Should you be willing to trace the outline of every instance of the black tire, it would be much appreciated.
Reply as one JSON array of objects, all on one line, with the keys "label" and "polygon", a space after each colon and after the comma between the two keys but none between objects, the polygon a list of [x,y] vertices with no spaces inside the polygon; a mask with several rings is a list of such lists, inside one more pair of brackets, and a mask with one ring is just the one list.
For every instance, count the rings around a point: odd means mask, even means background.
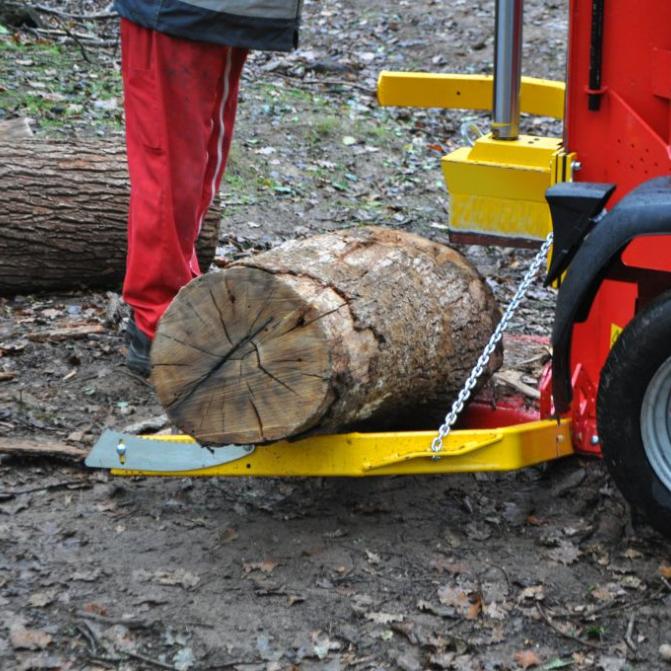
[{"label": "black tire", "polygon": [[[657,427],[658,423],[650,422],[650,398],[664,399],[663,392],[656,394],[660,379],[666,379],[666,370],[671,370],[671,290],[661,295],[639,312],[623,331],[611,351],[601,374],[597,402],[597,423],[605,462],[614,480],[629,503],[644,514],[649,524],[671,539],[671,486],[663,464],[654,466],[650,459],[651,442],[656,444],[651,455],[654,460],[661,453],[671,465],[671,437],[664,432],[663,439],[650,441],[650,427]],[[642,432],[642,409],[645,414],[643,420],[646,436]]]}]

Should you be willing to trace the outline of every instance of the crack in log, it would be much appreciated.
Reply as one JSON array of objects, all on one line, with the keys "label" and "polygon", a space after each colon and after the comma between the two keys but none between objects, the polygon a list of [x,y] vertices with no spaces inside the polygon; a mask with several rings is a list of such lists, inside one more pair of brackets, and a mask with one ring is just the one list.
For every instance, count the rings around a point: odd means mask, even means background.
[{"label": "crack in log", "polygon": [[281,335],[286,335],[296,330],[296,329],[305,327],[310,325],[328,316],[337,312],[344,307],[349,304],[345,302],[340,305],[328,311],[323,313],[312,319],[308,321],[303,321],[302,317],[293,327]]},{"label": "crack in log", "polygon": [[[230,360],[233,354],[245,345],[250,342],[273,321],[273,317],[269,317],[257,330],[243,338],[224,355],[220,359],[215,365],[193,382],[191,386],[180,394],[172,401],[168,404],[167,408],[171,410],[175,407],[179,406],[188,401],[202,383],[218,373],[225,363]],[[217,356],[206,352],[205,353],[211,356]],[[177,342],[175,338],[171,338]]]},{"label": "crack in log", "polygon": [[351,308],[361,299],[361,295],[356,293],[349,293],[343,289],[331,283],[306,272],[301,272],[284,267],[275,269],[257,266],[252,263],[239,262],[239,266],[232,266],[254,269],[274,275],[281,275],[283,274],[298,278],[306,278],[313,281],[325,289],[330,289],[348,305],[352,314],[353,325],[355,330],[361,332],[366,331],[370,331],[379,345],[384,345],[386,341],[385,335],[381,333],[371,324],[361,324],[358,319],[356,314]]},{"label": "crack in log", "polygon": [[256,355],[258,368],[269,377],[292,393],[302,399],[302,396],[297,392],[290,386],[277,377],[271,373],[264,367],[262,363],[259,349],[256,343],[252,341],[251,343],[254,348]]},{"label": "crack in log", "polygon": [[233,342],[230,336],[220,307],[216,301],[211,287],[208,285],[208,291],[212,302],[219,316],[220,320],[225,336],[230,344],[233,345]]},{"label": "crack in log", "polygon": [[185,304],[201,322],[204,326],[209,327],[210,325],[206,322],[192,303],[188,296],[183,299]]},{"label": "crack in log", "polygon": [[249,383],[250,382],[246,382],[247,387],[250,395],[248,400],[249,400],[252,407],[256,416],[259,427],[259,430],[262,441],[265,437],[264,432],[264,428],[260,413],[256,405],[255,400],[254,394]]},{"label": "crack in log", "polygon": [[166,334],[162,332],[161,337],[171,340],[176,343],[199,352],[206,355],[217,359],[220,355],[218,355],[198,347],[190,343],[185,342],[178,339],[171,335]]},{"label": "crack in log", "polygon": [[266,309],[273,298],[274,298],[277,291],[277,287],[273,286],[270,293],[266,296],[264,301],[252,323],[249,328],[252,330],[263,313]]}]

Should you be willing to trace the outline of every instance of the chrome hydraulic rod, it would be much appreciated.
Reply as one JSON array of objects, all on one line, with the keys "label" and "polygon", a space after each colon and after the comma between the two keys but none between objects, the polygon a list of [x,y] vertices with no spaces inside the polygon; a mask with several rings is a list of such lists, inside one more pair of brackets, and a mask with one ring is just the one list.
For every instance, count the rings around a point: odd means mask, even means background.
[{"label": "chrome hydraulic rod", "polygon": [[492,131],[494,138],[500,140],[515,140],[519,134],[520,110],[520,96],[523,22],[523,0],[496,0],[496,16],[494,70],[494,89]]}]

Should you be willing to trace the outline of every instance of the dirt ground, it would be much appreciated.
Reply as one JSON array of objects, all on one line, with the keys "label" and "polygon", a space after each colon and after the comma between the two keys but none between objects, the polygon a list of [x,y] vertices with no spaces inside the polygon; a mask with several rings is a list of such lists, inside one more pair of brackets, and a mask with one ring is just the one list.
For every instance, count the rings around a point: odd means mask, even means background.
[{"label": "dirt ground", "polygon": [[[0,457],[0,669],[238,669],[242,671],[294,669],[454,669],[460,671],[520,669],[670,669],[659,647],[671,643],[671,545],[633,517],[599,461],[572,459],[519,473],[350,480],[117,479],[66,461],[5,456]],[[460,142],[459,128],[467,113],[378,108],[374,96],[376,74],[385,69],[479,72],[491,71],[493,1],[306,1],[301,47],[294,54],[253,54],[244,78],[235,146],[223,191],[225,213],[218,255],[233,259],[317,231],[369,223],[398,227],[444,241],[447,201],[439,168],[440,155]],[[116,293],[77,291],[64,294],[0,298],[0,439],[54,440],[88,448],[104,428],[163,423],[151,387],[124,369],[123,318]],[[9,28],[0,31],[0,119],[30,115],[37,136],[122,135],[118,66],[115,21],[91,21],[82,29],[99,37],[104,46]],[[525,73],[563,78],[567,20],[567,0],[527,0],[525,38]],[[527,251],[465,248],[504,304],[530,257]],[[515,319],[509,343],[532,342],[541,353],[552,321],[553,293],[537,286]],[[78,325],[103,327],[86,338],[57,340],[50,332]],[[51,6],[77,13],[103,9],[106,3],[54,1]],[[507,360],[531,383],[539,370],[536,363]],[[524,124],[537,131],[560,132],[549,121],[527,119]],[[45,29],[63,28],[53,15]]]}]

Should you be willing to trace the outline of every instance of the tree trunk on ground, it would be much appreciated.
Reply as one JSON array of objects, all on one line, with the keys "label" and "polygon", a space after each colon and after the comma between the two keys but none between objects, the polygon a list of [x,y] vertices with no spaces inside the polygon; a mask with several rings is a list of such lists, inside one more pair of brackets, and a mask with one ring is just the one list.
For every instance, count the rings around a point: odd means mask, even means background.
[{"label": "tree trunk on ground", "polygon": [[[364,228],[288,242],[271,251],[232,264],[223,271],[202,275],[180,291],[161,322],[152,353],[152,378],[159,397],[173,423],[205,444],[260,443],[314,432],[339,432],[367,421],[369,426],[392,420],[423,404],[435,404],[444,415],[492,332],[500,315],[492,294],[475,269],[456,251],[411,234],[379,228]],[[502,357],[497,351],[488,373],[499,367]]]},{"label": "tree trunk on ground", "polygon": [[[129,193],[125,151],[122,139],[68,142],[28,140],[17,142],[3,142],[0,136],[0,291],[3,295],[49,290],[85,287],[118,288],[124,276],[126,251],[126,223]],[[201,268],[207,269],[215,255],[220,219],[219,208],[212,208],[206,218],[197,247]]]}]

